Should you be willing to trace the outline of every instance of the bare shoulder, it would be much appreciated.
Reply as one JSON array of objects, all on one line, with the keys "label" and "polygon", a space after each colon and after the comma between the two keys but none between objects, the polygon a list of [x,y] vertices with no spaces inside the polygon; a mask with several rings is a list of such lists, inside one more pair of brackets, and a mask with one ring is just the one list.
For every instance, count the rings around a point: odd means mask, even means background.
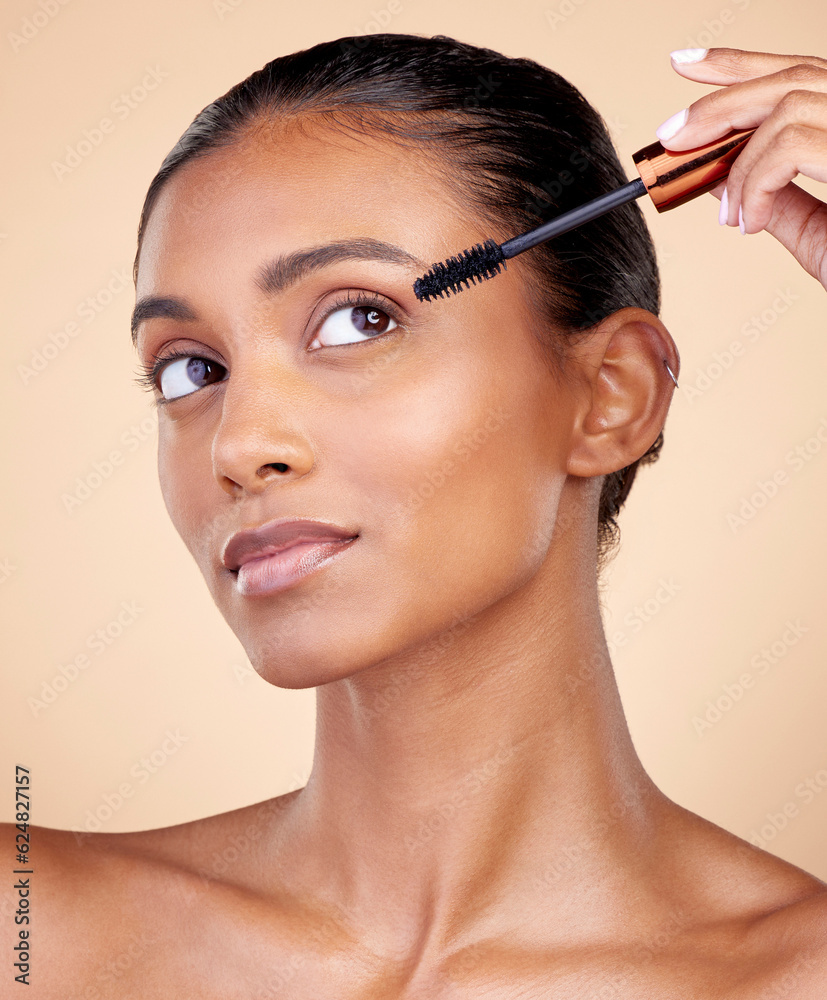
[{"label": "bare shoulder", "polygon": [[300,789],[252,805],[173,826],[129,833],[79,835],[92,849],[138,861],[169,866],[205,881],[228,881],[243,884],[254,880],[253,873],[257,872],[263,852],[277,835],[281,819]]},{"label": "bare shoulder", "polygon": [[827,994],[827,885],[816,879],[812,893],[767,913],[757,922],[754,933],[760,949],[770,951],[781,950],[782,958],[777,984],[799,1000],[822,1000]]},{"label": "bare shoulder", "polygon": [[[3,915],[0,942],[6,955],[21,941],[32,941],[30,996],[95,999],[108,996],[116,980],[121,986],[143,966],[158,965],[158,950],[167,935],[181,939],[183,927],[204,938],[211,928],[205,923],[208,915],[217,921],[231,918],[234,908],[255,883],[255,872],[262,861],[258,855],[268,842],[291,793],[252,806],[166,828],[125,833],[86,833],[29,825],[29,873],[14,876],[25,886],[4,878],[0,898]],[[11,823],[0,824],[0,845],[14,844],[17,828]],[[77,992],[68,991],[67,980]]]},{"label": "bare shoulder", "polygon": [[761,995],[794,997],[798,1000],[823,1000],[827,995],[827,884],[812,874],[748,842],[694,814],[685,813],[680,817],[682,850],[679,878],[683,898],[692,900],[692,909],[698,916],[690,946],[705,966],[729,969],[728,996],[736,997]]},{"label": "bare shoulder", "polygon": [[85,869],[78,864],[76,853],[61,848],[69,846],[72,834],[28,825],[25,832],[26,860],[18,853],[20,829],[12,823],[1,823],[0,840],[7,858],[13,845],[15,852],[14,881],[4,878],[0,892],[3,915],[0,936],[4,953],[22,956],[24,947],[28,945],[26,969],[18,968],[27,978],[19,980],[30,987],[26,994],[37,998],[58,997],[61,984],[57,969],[63,969],[68,975],[83,978],[88,960],[94,961],[95,944],[107,935],[92,936],[79,947],[88,907],[89,895],[83,892],[84,882],[96,883],[99,873],[97,866]]},{"label": "bare shoulder", "polygon": [[232,871],[240,874],[254,861],[258,850],[278,828],[279,820],[299,790],[252,805],[172,826],[122,833],[94,833],[30,826],[32,855],[46,871],[49,883],[60,889],[68,887],[77,890],[77,877],[81,874],[123,874],[127,869],[135,872],[137,878],[161,868],[168,879],[174,871],[206,880],[221,880]]}]

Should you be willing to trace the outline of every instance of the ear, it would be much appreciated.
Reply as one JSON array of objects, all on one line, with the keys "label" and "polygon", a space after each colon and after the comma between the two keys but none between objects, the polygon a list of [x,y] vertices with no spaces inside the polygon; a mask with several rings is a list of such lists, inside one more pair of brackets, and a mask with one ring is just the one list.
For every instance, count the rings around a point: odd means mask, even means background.
[{"label": "ear", "polygon": [[575,350],[578,368],[584,378],[578,398],[567,468],[571,475],[587,477],[605,474],[624,468],[645,454],[656,439],[664,424],[675,386],[666,368],[667,363],[677,379],[680,361],[675,343],[661,321],[652,313],[641,308],[627,307],[609,315],[584,337]]}]

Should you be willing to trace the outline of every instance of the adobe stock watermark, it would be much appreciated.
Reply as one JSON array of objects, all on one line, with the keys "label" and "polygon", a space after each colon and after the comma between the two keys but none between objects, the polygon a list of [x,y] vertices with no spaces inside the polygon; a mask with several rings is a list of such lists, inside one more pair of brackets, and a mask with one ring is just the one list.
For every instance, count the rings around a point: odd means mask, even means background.
[{"label": "adobe stock watermark", "polygon": [[431,840],[447,823],[455,818],[458,812],[467,807],[475,796],[479,795],[485,784],[498,774],[503,765],[517,752],[513,745],[507,745],[501,737],[498,750],[481,764],[470,769],[460,780],[449,798],[436,807],[419,825],[415,836],[406,835],[404,839],[405,846],[412,853]]},{"label": "adobe stock watermark", "polygon": [[[186,201],[180,208],[181,216],[188,221],[198,218],[203,212],[216,204],[222,196],[229,192],[244,173],[244,166],[235,159],[228,162],[221,161],[213,166],[207,178],[200,180],[197,188],[193,193],[188,193]],[[262,321],[266,330],[266,307],[261,307]]]},{"label": "adobe stock watermark", "polygon": [[615,629],[610,634],[606,631],[606,644],[609,658],[600,650],[596,650],[589,655],[580,658],[576,670],[567,672],[564,678],[564,682],[569,693],[574,693],[585,685],[593,684],[597,678],[612,668],[611,660],[619,649],[627,646],[631,637],[640,633],[674,598],[682,590],[682,586],[671,578],[660,577],[657,582],[657,587],[651,595],[624,614],[622,620],[627,630]]},{"label": "adobe stock watermark", "polygon": [[389,0],[389,2],[378,10],[374,9],[370,10],[368,19],[362,27],[362,34],[367,35],[387,31],[393,19],[401,14],[403,9],[402,0]]},{"label": "adobe stock watermark", "polygon": [[153,439],[158,425],[158,411],[154,410],[137,423],[133,424],[120,435],[119,441],[122,447],[111,450],[104,459],[94,461],[91,470],[82,477],[76,477],[73,492],[64,492],[61,496],[61,501],[67,514],[71,515],[113,476],[117,468],[123,466],[128,456],[136,451],[146,442]]},{"label": "adobe stock watermark", "polygon": [[[405,346],[405,341],[403,339],[383,345],[383,351],[360,366],[359,371],[350,374],[349,381],[351,386],[354,390],[367,388],[385,373],[401,354]],[[376,337],[377,341],[381,341],[382,337]]]},{"label": "adobe stock watermark", "polygon": [[[109,958],[96,970],[93,982],[87,983],[80,995],[83,1000],[107,1000],[113,996],[112,990],[121,978],[166,941],[162,936],[142,927],[140,933],[132,932],[126,940],[123,947],[113,956]],[[119,991],[117,996],[126,996],[124,992]]]},{"label": "adobe stock watermark", "polygon": [[611,636],[607,636],[607,644],[610,655],[614,655],[617,649],[627,645],[630,637],[639,633],[664,607],[670,603],[683,587],[672,578],[659,577],[657,589],[643,602],[635,605],[632,609],[624,614],[622,621],[626,627],[626,631],[621,629],[613,630]]},{"label": "adobe stock watermark", "polygon": [[[259,664],[265,665],[272,660],[279,667],[284,661],[289,649],[287,642],[300,628],[311,620],[315,612],[321,608],[347,585],[348,575],[336,577],[323,574],[314,586],[302,595],[297,606],[292,606],[287,620],[272,622],[265,637],[257,644],[256,659]],[[417,659],[417,665],[404,667],[392,674],[381,694],[373,696],[372,706],[362,705],[364,718],[375,717],[387,708],[390,701],[400,697],[402,690],[417,677],[424,673]],[[244,684],[257,672],[254,667],[235,663],[232,668],[238,684]],[[428,648],[433,649],[435,644],[429,644]]]},{"label": "adobe stock watermark", "polygon": [[[608,1000],[613,997],[624,997],[639,995],[640,973],[643,964],[654,960],[692,926],[696,919],[691,912],[678,908],[669,911],[661,923],[643,933],[631,946],[626,971],[616,972],[598,986],[592,984],[587,988],[584,983],[578,994],[579,1000]],[[467,986],[467,974],[477,967],[492,952],[491,941],[476,942],[461,950],[445,969],[445,976],[449,979],[463,979],[463,986]]]},{"label": "adobe stock watermark", "polygon": [[743,13],[750,5],[751,0],[733,0],[732,7],[722,7],[716,16],[704,20],[701,28],[696,35],[688,36],[683,44],[675,48],[708,48],[719,45],[718,39],[724,34],[726,28],[735,22],[737,13]]},{"label": "adobe stock watermark", "polygon": [[623,622],[629,630],[615,629],[610,635],[606,632],[606,644],[609,658],[599,649],[584,657],[580,657],[576,670],[566,672],[564,679],[566,689],[571,695],[585,685],[593,684],[597,678],[612,669],[611,661],[618,649],[626,646],[632,636],[636,635],[668,605],[683,588],[671,578],[660,577],[658,581],[658,587],[651,596],[624,615]]},{"label": "adobe stock watermark", "polygon": [[803,809],[822,797],[827,787],[827,769],[821,769],[814,774],[797,783],[793,791],[793,796],[773,810],[766,813],[759,827],[751,830],[748,839],[751,844],[765,850],[771,842],[797,818],[801,815]]},{"label": "adobe stock watermark", "polygon": [[432,635],[425,645],[417,650],[413,659],[407,662],[404,668],[393,673],[380,691],[374,695],[370,703],[364,703],[362,707],[364,720],[375,720],[395,705],[404,704],[403,696],[415,682],[424,678],[431,672],[429,668],[436,664],[462,633],[468,630],[478,618],[479,614],[467,617],[463,617],[455,613],[449,626],[439,633]]},{"label": "adobe stock watermark", "polygon": [[619,1000],[626,997],[639,995],[641,967],[646,963],[655,961],[669,946],[673,944],[692,927],[698,918],[697,909],[693,912],[679,908],[670,910],[664,921],[659,924],[656,930],[646,932],[639,941],[633,945],[631,956],[625,960],[625,969],[613,975],[596,990],[581,994],[583,1000],[608,1000],[615,997]]},{"label": "adobe stock watermark", "polygon": [[242,685],[249,679],[259,676],[254,667],[247,661],[241,664],[237,663],[231,664],[231,668],[237,684]]},{"label": "adobe stock watermark", "polygon": [[[61,694],[68,690],[91,665],[92,661],[88,653],[80,652],[68,663],[59,665],[56,671],[49,679],[42,682],[38,696],[31,696],[26,700],[34,718],[57,701]],[[138,618],[146,610],[134,601],[121,601],[119,613],[104,625],[88,635],[85,644],[96,656],[100,656],[108,650]]]},{"label": "adobe stock watermark", "polygon": [[31,13],[22,19],[19,29],[8,33],[7,37],[13,52],[16,52],[28,45],[43,29],[47,27],[71,0],[39,0]]},{"label": "adobe stock watermark", "polygon": [[1,560],[0,561],[0,585],[1,585],[11,578],[18,568],[17,566],[11,564],[10,559],[6,558]]},{"label": "adobe stock watermark", "polygon": [[220,22],[224,20],[228,14],[232,13],[243,5],[244,0],[213,0],[212,7]]},{"label": "adobe stock watermark", "polygon": [[273,969],[267,971],[263,980],[258,980],[255,993],[251,995],[252,1000],[281,1000],[285,995],[285,989],[294,978],[298,972],[305,968],[310,960],[306,953],[295,951],[286,960]]},{"label": "adobe stock watermark", "polygon": [[788,286],[785,290],[778,289],[771,303],[757,315],[752,315],[748,321],[743,324],[739,332],[741,336],[732,340],[726,349],[713,352],[712,360],[703,367],[696,367],[694,381],[688,381],[688,373],[682,377],[680,391],[693,404],[701,398],[721,380],[725,373],[733,368],[739,359],[745,355],[750,345],[756,343],[799,298]]},{"label": "adobe stock watermark", "polygon": [[478,74],[476,83],[472,91],[463,100],[463,106],[466,108],[477,107],[488,100],[501,85],[501,81],[496,79],[494,75],[490,73],[486,76]]},{"label": "adobe stock watermark", "polygon": [[547,24],[554,30],[561,26],[587,2],[587,0],[562,0],[553,7],[545,9],[543,13]]},{"label": "adobe stock watermark", "polygon": [[106,137],[116,130],[118,123],[126,120],[170,74],[157,65],[145,67],[145,73],[139,82],[128,91],[122,91],[116,99],[111,102],[109,109],[113,117],[104,116],[91,128],[83,129],[82,136],[75,144],[66,144],[64,158],[52,161],[51,168],[57,180],[62,183],[65,177],[73,172],[102,144]]},{"label": "adobe stock watermark", "polygon": [[542,889],[553,886],[574,869],[587,855],[604,847],[606,839],[613,827],[632,811],[639,809],[646,796],[650,794],[651,784],[635,779],[614,800],[602,816],[592,820],[590,827],[583,835],[560,849],[555,850],[554,859],[533,883],[535,889]]},{"label": "adobe stock watermark", "polygon": [[222,846],[212,852],[206,864],[199,867],[197,873],[203,885],[222,879],[225,875],[254,849],[270,827],[270,821],[274,816],[283,813],[288,804],[284,800],[284,796],[303,788],[309,779],[309,772],[301,773],[293,771],[290,787],[280,796],[266,801],[257,808],[255,819],[240,832],[229,837]]},{"label": "adobe stock watermark", "polygon": [[799,951],[785,969],[782,975],[772,985],[755,995],[754,1000],[800,1000],[808,994],[801,994],[801,984],[805,976],[810,976],[814,970],[823,969],[823,951],[818,944],[815,949],[807,952]]},{"label": "adobe stock watermark", "polygon": [[578,175],[587,170],[591,162],[590,149],[582,148],[572,152],[568,159],[569,166],[576,170],[576,174],[566,167],[538,184],[544,193],[531,198],[527,198],[525,202],[525,208],[528,215],[533,217],[539,221],[544,218],[555,209],[558,200],[565,190],[578,180]]},{"label": "adobe stock watermark", "polygon": [[358,53],[370,43],[369,35],[387,31],[393,19],[402,13],[403,7],[402,0],[391,0],[379,10],[371,9],[369,15],[360,32],[340,43],[340,50],[345,54]]},{"label": "adobe stock watermark", "polygon": [[[354,930],[357,926],[357,921],[353,914],[339,903],[331,900],[325,900],[325,913],[321,918],[315,917],[312,926],[302,932],[305,940],[312,940],[316,945],[316,953],[337,951],[341,946],[342,939],[352,939]],[[278,964],[270,967],[264,975],[256,979],[256,991],[250,994],[250,1000],[284,1000],[300,995],[300,991],[291,992],[285,990],[299,971],[315,960],[307,951],[293,950],[290,955]]]},{"label": "adobe stock watermark", "polygon": [[742,672],[736,680],[724,684],[719,694],[713,699],[709,699],[702,714],[693,716],[691,721],[697,736],[701,738],[716,725],[743,700],[746,693],[754,688],[758,679],[766,675],[772,667],[778,664],[810,629],[798,619],[788,619],[784,624],[785,628],[779,637],[751,657],[748,670]]},{"label": "adobe stock watermark", "polygon": [[464,434],[453,446],[452,453],[461,461],[445,458],[440,465],[426,473],[424,480],[415,487],[409,487],[407,502],[413,510],[418,509],[424,501],[432,498],[461,467],[461,463],[465,462],[488,441],[491,436],[501,430],[513,414],[507,412],[500,407],[489,407],[484,421],[472,432]]},{"label": "adobe stock watermark", "polygon": [[76,841],[80,844],[92,834],[99,832],[148,781],[157,774],[191,737],[177,730],[165,730],[163,742],[149,753],[141,757],[129,768],[128,775],[133,780],[120,782],[115,790],[104,794],[97,805],[85,811],[83,826],[71,828],[75,836]]},{"label": "adobe stock watermark", "polygon": [[[383,686],[369,701],[362,704],[361,709],[364,720],[375,720],[395,705],[403,703],[403,696],[414,683],[428,676],[430,667],[436,664],[462,633],[472,626],[479,615],[465,617],[455,613],[450,623],[444,630],[431,636],[424,645],[417,649],[410,660],[406,660],[404,666],[392,672]],[[283,652],[283,640],[296,630],[292,621],[290,626],[279,627],[277,636],[265,645],[266,652]],[[231,665],[237,683],[241,685],[258,674],[254,667],[248,663],[242,664],[235,663]],[[303,608],[306,617],[322,602],[315,592]],[[326,586],[325,596],[341,588],[341,584]]]},{"label": "adobe stock watermark", "polygon": [[[734,534],[744,527],[779,494],[780,490],[791,482],[791,474],[784,468],[779,468],[768,478],[755,481],[756,490],[750,494],[741,497],[737,512],[729,512],[726,516],[727,523]],[[822,416],[819,421],[812,435],[788,451],[784,457],[785,465],[791,469],[794,474],[804,469],[813,458],[821,453],[827,438],[827,416]]]},{"label": "adobe stock watermark", "polygon": [[43,344],[32,352],[29,364],[17,364],[17,371],[24,387],[51,364],[124,290],[131,289],[131,274],[125,267],[111,270],[109,280],[95,292],[87,296],[77,304],[74,314],[77,318],[69,320],[59,329],[51,333]]}]

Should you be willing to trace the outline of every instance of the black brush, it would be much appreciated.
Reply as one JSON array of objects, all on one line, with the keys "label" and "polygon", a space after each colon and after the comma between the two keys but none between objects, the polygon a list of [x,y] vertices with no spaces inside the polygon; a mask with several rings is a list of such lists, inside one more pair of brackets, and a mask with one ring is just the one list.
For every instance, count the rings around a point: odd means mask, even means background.
[{"label": "black brush", "polygon": [[638,151],[633,158],[641,176],[617,189],[600,196],[500,245],[490,239],[432,266],[430,270],[413,284],[414,295],[421,301],[456,294],[473,283],[491,278],[507,267],[505,261],[537,245],[595,219],[617,207],[648,193],[659,212],[678,206],[709,190],[729,174],[732,165],[755,129],[734,132],[707,145],[679,153],[668,152],[658,141]]}]

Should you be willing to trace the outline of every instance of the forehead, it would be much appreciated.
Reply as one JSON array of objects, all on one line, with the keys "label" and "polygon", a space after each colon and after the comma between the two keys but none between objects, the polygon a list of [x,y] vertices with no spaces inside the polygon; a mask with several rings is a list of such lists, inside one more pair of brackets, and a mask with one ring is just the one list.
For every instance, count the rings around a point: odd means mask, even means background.
[{"label": "forehead", "polygon": [[138,284],[143,291],[217,257],[249,272],[267,248],[268,253],[293,250],[341,238],[368,237],[389,241],[430,262],[491,234],[456,195],[454,185],[445,179],[446,168],[435,154],[426,155],[372,135],[351,135],[303,121],[258,129],[231,146],[215,150],[180,167],[163,186],[147,222],[141,250]]}]

